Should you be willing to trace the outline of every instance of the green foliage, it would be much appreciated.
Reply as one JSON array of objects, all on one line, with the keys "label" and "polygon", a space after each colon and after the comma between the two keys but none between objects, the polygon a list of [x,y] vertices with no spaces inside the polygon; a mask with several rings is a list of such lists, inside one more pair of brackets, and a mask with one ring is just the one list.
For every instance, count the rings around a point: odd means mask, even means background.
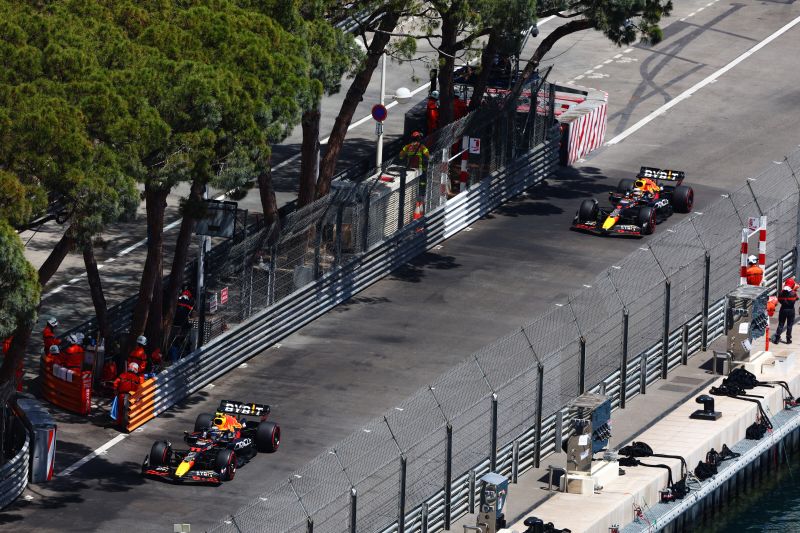
[{"label": "green foliage", "polygon": [[661,19],[670,15],[673,7],[671,0],[547,0],[540,3],[537,11],[540,15],[557,11],[587,19],[591,22],[593,28],[604,33],[611,41],[618,45],[627,45],[639,40],[646,44],[656,44],[664,37],[659,24]]},{"label": "green foliage", "polygon": [[24,256],[24,248],[16,232],[6,221],[0,220],[0,338],[4,339],[11,335],[19,325],[34,323],[36,319],[37,307],[40,297],[40,289],[37,272]]}]

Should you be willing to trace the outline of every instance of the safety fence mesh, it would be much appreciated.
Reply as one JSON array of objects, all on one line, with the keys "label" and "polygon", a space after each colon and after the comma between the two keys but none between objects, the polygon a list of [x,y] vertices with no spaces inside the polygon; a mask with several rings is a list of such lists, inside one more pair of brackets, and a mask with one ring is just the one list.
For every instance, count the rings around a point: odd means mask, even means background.
[{"label": "safety fence mesh", "polygon": [[[584,390],[588,391],[622,369],[623,357],[628,356],[627,372],[633,375],[660,344],[666,327],[672,336],[704,312],[739,283],[741,229],[750,216],[768,216],[767,260],[771,263],[791,252],[794,265],[798,240],[798,213],[800,154],[798,150],[738,188],[642,243],[641,247],[604,271],[561,304],[512,333],[483,348],[391,410],[318,457],[286,483],[224,520],[214,531],[344,531],[373,532],[394,531],[402,515],[417,517],[406,531],[419,531],[421,505],[448,491],[448,478],[454,490],[462,490],[466,472],[485,472],[494,453],[534,431],[538,421],[555,415]],[[479,168],[490,171],[509,162],[516,128],[497,120],[484,126],[484,130],[506,131],[482,147]],[[397,199],[387,194],[369,206],[369,216],[357,204],[345,218],[355,225],[359,219],[391,212]],[[434,147],[446,146],[462,134],[470,121],[462,120],[448,127],[447,141],[433,142]],[[384,222],[389,228],[370,224],[367,247],[391,232],[396,223]],[[306,247],[320,237],[305,230],[287,238],[303,237]],[[542,435],[541,448],[553,445],[552,428]],[[437,202],[429,182],[426,208]],[[286,251],[286,256],[311,258],[313,254]],[[780,272],[793,266],[779,260]],[[326,215],[313,220],[333,220]],[[330,212],[317,206],[308,208]],[[615,402],[621,392],[615,389]]]}]

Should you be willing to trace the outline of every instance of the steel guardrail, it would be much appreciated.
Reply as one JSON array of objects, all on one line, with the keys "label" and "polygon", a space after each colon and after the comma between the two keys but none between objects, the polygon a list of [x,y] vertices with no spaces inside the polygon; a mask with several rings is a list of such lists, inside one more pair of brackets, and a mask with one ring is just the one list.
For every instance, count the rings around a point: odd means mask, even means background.
[{"label": "steel guardrail", "polygon": [[0,468],[0,509],[4,508],[11,503],[23,492],[27,485],[30,459],[30,437],[23,427],[21,430],[24,434],[24,442],[21,448],[17,454]]}]

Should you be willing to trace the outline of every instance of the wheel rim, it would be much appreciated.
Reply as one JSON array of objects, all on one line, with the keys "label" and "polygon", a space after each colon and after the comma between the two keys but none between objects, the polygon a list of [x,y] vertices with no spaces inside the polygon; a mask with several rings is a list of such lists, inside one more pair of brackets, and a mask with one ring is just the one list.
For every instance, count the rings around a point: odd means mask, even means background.
[{"label": "wheel rim", "polygon": [[273,428],[272,439],[273,448],[276,449],[279,447],[280,443],[280,428],[276,426],[276,427]]}]

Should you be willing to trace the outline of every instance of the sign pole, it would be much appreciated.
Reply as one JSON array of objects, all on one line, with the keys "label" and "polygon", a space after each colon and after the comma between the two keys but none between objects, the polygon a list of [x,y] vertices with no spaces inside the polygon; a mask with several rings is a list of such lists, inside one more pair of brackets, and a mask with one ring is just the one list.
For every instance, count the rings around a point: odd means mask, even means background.
[{"label": "sign pole", "polygon": [[[383,108],[385,101],[385,86],[386,64],[386,54],[384,53],[381,59],[380,97],[379,103]],[[383,152],[383,134],[382,121],[378,121],[381,125],[378,130],[377,151],[376,162],[376,166],[379,170],[382,166]]]}]

